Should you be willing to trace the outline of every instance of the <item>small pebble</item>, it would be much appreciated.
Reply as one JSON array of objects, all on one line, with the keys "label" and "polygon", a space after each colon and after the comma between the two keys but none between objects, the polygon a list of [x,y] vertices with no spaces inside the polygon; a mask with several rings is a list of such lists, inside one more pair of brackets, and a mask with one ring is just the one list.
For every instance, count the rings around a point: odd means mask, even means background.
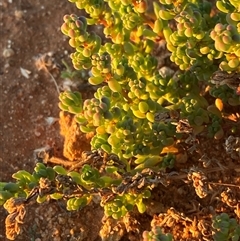
[{"label": "small pebble", "polygon": [[176,155],[176,162],[182,164],[187,162],[188,158],[188,156],[186,152],[184,153],[180,153]]},{"label": "small pebble", "polygon": [[3,51],[3,56],[4,58],[8,58],[14,55],[15,53],[13,49],[9,48],[5,48]]},{"label": "small pebble", "polygon": [[69,233],[73,236],[75,232],[74,229],[73,227],[72,230],[71,228]]},{"label": "small pebble", "polygon": [[41,136],[41,132],[40,132],[36,130],[35,129],[34,133],[36,137],[40,137]]},{"label": "small pebble", "polygon": [[53,241],[61,241],[61,238],[59,237],[55,237],[54,236]]},{"label": "small pebble", "polygon": [[66,218],[58,217],[58,220],[59,224],[65,224],[66,220],[64,219]]},{"label": "small pebble", "polygon": [[22,12],[24,11],[19,10],[15,10],[14,14],[17,20],[18,18],[18,20],[22,19],[24,13]]}]

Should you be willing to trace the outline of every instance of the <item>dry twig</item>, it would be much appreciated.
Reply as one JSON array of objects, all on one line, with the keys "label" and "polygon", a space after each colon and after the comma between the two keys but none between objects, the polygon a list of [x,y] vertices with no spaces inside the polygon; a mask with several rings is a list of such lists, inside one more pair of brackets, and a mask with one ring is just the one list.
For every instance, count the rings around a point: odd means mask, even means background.
[{"label": "dry twig", "polygon": [[38,71],[42,70],[46,72],[49,75],[55,86],[58,94],[60,93],[60,91],[56,81],[52,74],[50,72],[48,68],[56,68],[56,66],[53,62],[51,58],[52,56],[49,54],[44,54],[40,55],[40,56],[36,58],[35,62],[36,68],[37,66]]}]

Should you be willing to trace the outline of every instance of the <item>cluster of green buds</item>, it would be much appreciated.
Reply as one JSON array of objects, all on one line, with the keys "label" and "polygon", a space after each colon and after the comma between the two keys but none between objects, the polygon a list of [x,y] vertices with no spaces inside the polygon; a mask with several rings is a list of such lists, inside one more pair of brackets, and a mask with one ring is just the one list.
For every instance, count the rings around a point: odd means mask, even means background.
[{"label": "cluster of green buds", "polygon": [[[215,48],[220,54],[221,55],[225,54],[226,58],[225,60],[220,63],[219,67],[224,71],[240,71],[240,33],[235,26],[227,24],[218,23],[211,32],[210,35],[213,40],[214,40],[215,44]],[[240,20],[239,23],[240,25]]]},{"label": "cluster of green buds", "polygon": [[[207,46],[211,48],[213,41],[209,37],[209,30],[214,22],[210,19],[209,15],[211,10],[211,4],[206,1],[201,2],[191,1],[181,1],[181,5],[176,1],[159,1],[163,5],[158,7],[155,2],[155,13],[158,21],[163,21],[163,27],[162,31],[167,42],[167,47],[172,53],[171,60],[177,64],[181,70],[186,70],[190,68],[194,71],[196,71],[195,67],[202,65],[209,64],[213,61],[208,59],[203,50]],[[176,22],[176,28],[172,29],[167,25],[168,21],[174,19]]]},{"label": "cluster of green buds", "polygon": [[94,54],[97,53],[100,47],[101,43],[101,38],[93,32],[89,33],[87,31],[87,21],[85,17],[81,16],[79,17],[74,14],[70,14],[72,15],[65,15],[63,19],[64,19],[64,23],[61,27],[61,31],[66,35],[70,37],[69,43],[71,47],[75,48],[76,52],[71,54],[71,56],[73,63],[74,68],[79,69],[83,69],[81,68],[87,69],[91,67],[91,60],[89,57]]},{"label": "cluster of green buds", "polygon": [[78,210],[86,206],[91,200],[91,196],[89,195],[84,195],[80,197],[74,197],[68,200],[67,203],[67,207],[66,207],[68,211],[73,211]]},{"label": "cluster of green buds", "polygon": [[236,91],[234,91],[226,85],[221,85],[223,86],[217,86],[219,87],[214,86],[210,89],[210,93],[213,97],[218,98],[220,98],[224,103],[228,103],[233,106],[236,106],[240,104],[240,100],[238,95],[237,97],[235,92]]},{"label": "cluster of green buds", "polygon": [[75,0],[69,0],[69,2],[75,3],[77,8],[80,9],[85,9],[85,10],[91,17],[91,18],[95,19],[99,19],[104,12],[105,10],[105,6],[104,1],[100,0],[98,0],[90,1],[90,2],[85,0],[81,1]]},{"label": "cluster of green buds", "polygon": [[209,15],[210,13],[211,7],[209,2],[204,1],[203,4],[199,3],[198,5],[192,4],[186,5],[184,9],[175,16],[175,20],[177,23],[177,30],[172,33],[169,37],[169,40],[167,45],[168,49],[172,52],[171,60],[177,64],[181,70],[185,70],[190,68],[195,71],[195,67],[205,65],[212,65],[212,57],[213,51],[211,47],[213,44],[209,37],[209,28],[211,23]]},{"label": "cluster of green buds", "polygon": [[[39,180],[42,178],[46,178],[51,181],[55,179],[55,174],[54,170],[50,167],[46,167],[45,165],[41,163],[37,163],[32,174],[24,170],[21,170],[13,174],[12,176],[16,181],[17,182],[1,183],[0,184],[0,200],[1,206],[7,200],[12,197],[27,197],[31,190],[39,184]],[[41,202],[47,199],[42,200],[39,196],[38,201],[39,202]]]},{"label": "cluster of green buds", "polygon": [[81,112],[82,110],[82,97],[80,93],[81,92],[76,91],[72,92],[70,91],[66,91],[61,93],[60,92],[59,99],[62,101],[60,102],[59,103],[59,108],[64,111],[68,111],[69,113],[76,114]]},{"label": "cluster of green buds", "polygon": [[240,238],[240,225],[238,224],[236,219],[232,218],[229,217],[228,214],[224,213],[222,213],[213,218],[213,222],[212,226],[214,230],[214,232],[213,237],[214,241],[238,241]]},{"label": "cluster of green buds", "polygon": [[114,219],[118,219],[124,216],[130,211],[132,211],[135,205],[136,205],[139,212],[140,213],[144,213],[146,210],[146,206],[142,200],[148,198],[152,195],[151,194],[149,190],[145,190],[144,192],[139,194],[137,193],[126,193],[122,195],[116,195],[118,196],[113,199],[115,200],[110,201],[105,204],[104,205],[105,214],[108,216],[112,216]]},{"label": "cluster of green buds", "polygon": [[156,58],[149,54],[137,53],[134,56],[129,58],[129,65],[133,68],[136,73],[139,73],[139,76],[142,77],[149,78],[147,77],[153,76],[154,72],[155,71],[157,66],[157,62]]},{"label": "cluster of green buds", "polygon": [[20,188],[19,190],[19,185],[15,183],[11,182],[7,183],[8,182],[0,182],[0,205],[3,205],[6,201],[7,200],[14,196],[15,194],[15,193],[19,192]]},{"label": "cluster of green buds", "polygon": [[[225,14],[226,23],[217,24],[211,34],[211,36],[215,41],[215,47],[220,51],[224,52],[226,59],[220,63],[220,67],[224,70],[229,72],[236,70],[238,73],[240,70],[240,12],[239,3],[235,0],[227,0],[223,1],[216,1],[216,5],[219,10]],[[223,45],[227,46],[224,49]]]},{"label": "cluster of green buds", "polygon": [[173,239],[172,235],[168,233],[166,234],[164,234],[159,226],[155,226],[153,227],[152,227],[151,231],[144,231],[143,234],[143,241],[173,241]]},{"label": "cluster of green buds", "polygon": [[[239,71],[239,64],[240,58],[239,54],[240,48],[240,34],[239,27],[240,27],[238,7],[234,1],[217,1],[217,7],[222,12],[215,14],[211,13],[212,7],[212,3],[205,1],[199,2],[193,1],[177,4],[177,1],[161,1],[165,9],[160,11],[157,17],[163,20],[175,19],[178,28],[166,32],[165,37],[167,41],[167,48],[172,52],[171,59],[174,62],[178,65],[180,69],[185,70],[190,69],[198,74],[199,79],[205,80],[209,80],[209,77],[216,67],[218,67],[224,71]],[[205,71],[201,69],[205,67]]]},{"label": "cluster of green buds", "polygon": [[113,43],[120,44],[127,41],[131,38],[131,31],[140,26],[143,25],[144,19],[140,17],[147,9],[147,1],[144,0],[139,2],[135,1],[112,1],[106,2],[102,0],[94,1],[90,2],[88,1],[70,0],[70,2],[74,2],[79,9],[83,9],[89,14],[90,18],[86,19],[89,25],[96,24],[101,24],[104,28],[103,32],[107,38],[108,37],[111,36]]},{"label": "cluster of green buds", "polygon": [[236,12],[240,12],[239,4],[237,0],[226,0],[222,1],[217,1],[216,4],[217,8],[221,11],[225,13]]}]

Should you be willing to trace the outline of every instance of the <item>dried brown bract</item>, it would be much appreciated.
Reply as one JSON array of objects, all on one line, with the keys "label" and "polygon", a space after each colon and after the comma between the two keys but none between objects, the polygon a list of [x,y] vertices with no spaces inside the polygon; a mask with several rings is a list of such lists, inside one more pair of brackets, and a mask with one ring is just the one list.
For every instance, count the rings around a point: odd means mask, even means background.
[{"label": "dried brown bract", "polygon": [[131,231],[135,233],[136,235],[136,233],[139,234],[140,224],[136,218],[132,215],[130,215],[129,213],[127,214],[123,217],[123,222],[125,225],[127,232],[131,232]]},{"label": "dried brown bract", "polygon": [[114,220],[113,218],[104,216],[102,220],[103,225],[99,233],[101,240],[105,241],[108,240],[112,240],[117,241],[121,239],[124,234],[125,228],[125,226],[122,220]]},{"label": "dried brown bract", "polygon": [[196,194],[201,198],[203,198],[207,196],[208,194],[208,183],[207,178],[204,173],[200,170],[196,168],[192,167],[188,173],[188,180],[189,180],[193,181],[193,185],[195,189]]},{"label": "dried brown bract", "polygon": [[232,73],[230,74],[226,72],[219,70],[217,70],[213,75],[211,81],[211,83],[216,85],[216,87],[223,85],[225,85],[225,84],[230,88],[236,90],[237,92],[240,86],[240,74],[238,73]]},{"label": "dried brown bract", "polygon": [[202,238],[207,241],[212,240],[211,238],[212,236],[212,229],[211,222],[207,221],[203,219],[201,221],[200,219],[197,226],[203,237]]},{"label": "dried brown bract", "polygon": [[193,132],[193,129],[189,123],[190,122],[186,119],[181,119],[183,120],[179,120],[178,124],[177,122],[176,131],[178,133],[185,133],[189,134]]},{"label": "dried brown bract", "polygon": [[166,226],[170,228],[177,223],[182,222],[188,222],[192,223],[192,220],[186,216],[182,213],[178,212],[177,210],[172,207],[167,210],[167,213],[160,213],[157,217],[155,216],[151,223],[151,226],[159,226],[161,227]]},{"label": "dried brown bract", "polygon": [[39,195],[42,196],[46,194],[53,193],[54,193],[55,189],[52,182],[47,178],[40,178],[39,183]]},{"label": "dried brown bract", "polygon": [[227,188],[226,190],[221,193],[222,202],[226,203],[229,207],[235,207],[238,203],[239,202],[233,192],[230,188]]},{"label": "dried brown bract", "polygon": [[151,189],[158,185],[160,183],[165,186],[167,186],[167,175],[162,172],[155,172],[148,168],[144,169],[143,169],[141,173],[137,172],[133,177],[132,174],[130,174],[126,173],[124,176],[122,181],[120,185],[112,188],[113,193],[119,194],[121,195],[127,192],[136,193],[138,193],[145,189],[147,188],[145,187],[150,187]]},{"label": "dried brown bract", "polygon": [[236,206],[236,209],[234,211],[239,219],[240,219],[240,204],[239,202]]},{"label": "dried brown bract", "polygon": [[25,207],[25,203],[26,199],[24,198],[9,198],[4,205],[4,207],[8,212],[9,214],[5,220],[6,233],[6,237],[11,240],[13,240],[20,234],[21,230],[21,229],[20,225],[23,224],[23,220],[25,216],[26,212]]},{"label": "dried brown bract", "polygon": [[226,139],[224,146],[225,149],[228,155],[229,153],[231,157],[232,158],[236,160],[239,160],[240,158],[240,137],[235,137],[231,135]]},{"label": "dried brown bract", "polygon": [[197,227],[198,221],[196,217],[194,217],[194,218],[191,225],[185,227],[185,230],[190,232],[193,238],[197,238],[199,239],[201,238],[201,234]]},{"label": "dried brown bract", "polygon": [[187,135],[187,137],[184,142],[189,146],[187,150],[188,150],[188,152],[192,153],[197,150],[197,147],[199,143],[199,141],[194,133],[194,131],[189,122],[188,119],[181,119],[177,122],[172,122],[172,124],[176,125],[176,132],[178,133],[182,133]]},{"label": "dried brown bract", "polygon": [[71,166],[70,171],[78,169],[84,165],[84,164],[88,164],[92,167],[93,167],[99,170],[100,173],[104,173],[105,171],[105,167],[108,166],[113,166],[118,168],[119,169],[125,169],[126,167],[126,165],[119,159],[117,155],[113,154],[108,154],[99,149],[100,150],[84,151],[81,154],[81,160],[77,163]]},{"label": "dried brown bract", "polygon": [[172,120],[170,114],[167,112],[163,112],[165,113],[155,113],[154,120],[158,122],[162,121],[166,123],[169,122],[173,121]]}]

